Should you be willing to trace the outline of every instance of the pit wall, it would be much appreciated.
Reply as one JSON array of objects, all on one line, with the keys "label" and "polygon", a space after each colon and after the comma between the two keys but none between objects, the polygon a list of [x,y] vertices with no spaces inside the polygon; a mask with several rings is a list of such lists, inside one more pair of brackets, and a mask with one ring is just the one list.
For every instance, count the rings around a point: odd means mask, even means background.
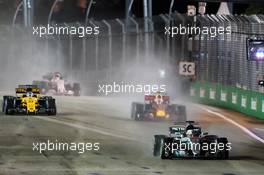
[{"label": "pit wall", "polygon": [[204,82],[197,82],[192,85],[191,90],[191,96],[196,102],[204,104],[209,105],[225,108],[240,112],[249,116],[251,116],[264,120],[264,94],[247,90],[241,89],[236,87],[228,86],[223,86],[223,85]]}]

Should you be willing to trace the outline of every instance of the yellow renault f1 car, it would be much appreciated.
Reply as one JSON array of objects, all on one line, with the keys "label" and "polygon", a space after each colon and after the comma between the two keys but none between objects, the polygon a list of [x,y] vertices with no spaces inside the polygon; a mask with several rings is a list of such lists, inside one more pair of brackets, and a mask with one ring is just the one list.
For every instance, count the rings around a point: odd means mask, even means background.
[{"label": "yellow renault f1 car", "polygon": [[40,91],[40,90],[37,86],[31,85],[20,85],[16,90],[16,96],[3,96],[3,103],[2,110],[6,115],[21,114],[35,114],[33,115],[41,114],[56,115],[57,112],[55,99],[49,96],[41,96]]}]

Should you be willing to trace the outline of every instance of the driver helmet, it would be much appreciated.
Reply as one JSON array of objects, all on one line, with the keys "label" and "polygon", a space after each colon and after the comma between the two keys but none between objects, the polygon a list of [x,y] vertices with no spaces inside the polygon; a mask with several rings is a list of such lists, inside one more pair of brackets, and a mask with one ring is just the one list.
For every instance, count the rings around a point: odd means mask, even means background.
[{"label": "driver helmet", "polygon": [[62,78],[61,74],[58,72],[57,71],[54,75],[55,78],[60,79]]},{"label": "driver helmet", "polygon": [[33,92],[27,92],[26,95],[28,97],[33,97],[34,93],[33,95]]},{"label": "driver helmet", "polygon": [[189,137],[191,137],[193,133],[193,130],[187,130],[186,132],[186,136]]},{"label": "driver helmet", "polygon": [[155,97],[155,102],[158,104],[162,104],[163,102],[163,97],[161,93],[159,92],[158,91]]}]

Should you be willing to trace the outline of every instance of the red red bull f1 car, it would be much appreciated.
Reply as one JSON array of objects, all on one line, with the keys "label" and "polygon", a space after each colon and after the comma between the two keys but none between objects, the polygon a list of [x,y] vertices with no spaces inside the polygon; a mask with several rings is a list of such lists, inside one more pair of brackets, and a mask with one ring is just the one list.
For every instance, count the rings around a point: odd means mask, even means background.
[{"label": "red red bull f1 car", "polygon": [[182,121],[186,121],[186,108],[184,105],[170,104],[170,97],[164,94],[158,92],[158,93],[151,95],[145,95],[144,102],[144,103],[132,102],[131,118],[137,121],[148,120],[163,120]]}]

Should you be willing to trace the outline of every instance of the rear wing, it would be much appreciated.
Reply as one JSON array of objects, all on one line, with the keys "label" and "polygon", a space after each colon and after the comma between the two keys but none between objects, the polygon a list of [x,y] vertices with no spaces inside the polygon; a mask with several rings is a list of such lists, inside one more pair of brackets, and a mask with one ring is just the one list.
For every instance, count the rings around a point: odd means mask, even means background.
[{"label": "rear wing", "polygon": [[[156,97],[155,95],[145,95],[145,101],[154,101]],[[163,101],[169,101],[170,100],[169,96],[162,96]]]},{"label": "rear wing", "polygon": [[26,89],[31,88],[38,88],[38,86],[36,85],[18,85],[18,88],[22,88]]},{"label": "rear wing", "polygon": [[24,94],[28,92],[31,92],[35,94],[40,94],[40,89],[36,87],[38,86],[32,86],[28,87],[24,86],[18,86],[20,87],[15,89],[17,94]]},{"label": "rear wing", "polygon": [[187,126],[184,124],[175,124],[170,127],[171,128],[185,128]]},{"label": "rear wing", "polygon": [[199,125],[199,123],[194,121],[186,121],[187,124],[198,125]]},{"label": "rear wing", "polygon": [[174,122],[174,124],[175,126],[180,125],[178,126],[189,124],[197,125],[200,123],[193,121],[187,121],[183,122],[185,121],[181,121],[179,122]]},{"label": "rear wing", "polygon": [[24,88],[17,88],[15,89],[17,94],[27,93],[26,92],[28,91]]}]

